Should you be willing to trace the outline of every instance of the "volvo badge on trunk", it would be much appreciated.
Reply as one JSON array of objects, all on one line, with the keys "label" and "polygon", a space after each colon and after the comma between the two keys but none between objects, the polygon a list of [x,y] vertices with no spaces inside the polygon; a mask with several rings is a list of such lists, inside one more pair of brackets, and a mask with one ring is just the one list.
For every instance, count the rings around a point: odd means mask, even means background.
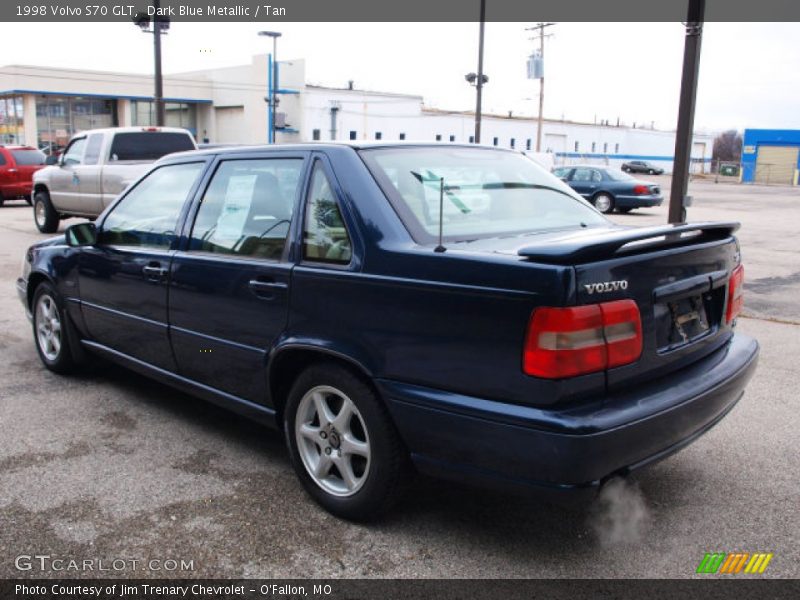
[{"label": "volvo badge on trunk", "polygon": [[588,294],[609,292],[621,290],[626,290],[628,287],[628,280],[621,280],[617,281],[601,282],[587,284],[583,284]]}]

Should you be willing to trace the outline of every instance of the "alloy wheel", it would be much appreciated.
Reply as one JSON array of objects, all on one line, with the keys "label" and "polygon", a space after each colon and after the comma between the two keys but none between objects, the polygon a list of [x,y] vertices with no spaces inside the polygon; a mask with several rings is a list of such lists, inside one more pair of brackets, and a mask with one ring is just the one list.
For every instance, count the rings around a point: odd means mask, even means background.
[{"label": "alloy wheel", "polygon": [[312,388],[304,395],[299,404],[295,421],[295,436],[299,454],[305,468],[313,481],[325,491],[335,496],[344,497],[353,495],[364,485],[369,473],[371,453],[369,438],[364,420],[355,404],[341,390],[325,385]]},{"label": "alloy wheel", "polygon": [[62,342],[62,325],[58,309],[53,298],[47,294],[43,294],[38,300],[35,315],[36,337],[40,350],[47,360],[55,362],[58,358],[61,350]]}]

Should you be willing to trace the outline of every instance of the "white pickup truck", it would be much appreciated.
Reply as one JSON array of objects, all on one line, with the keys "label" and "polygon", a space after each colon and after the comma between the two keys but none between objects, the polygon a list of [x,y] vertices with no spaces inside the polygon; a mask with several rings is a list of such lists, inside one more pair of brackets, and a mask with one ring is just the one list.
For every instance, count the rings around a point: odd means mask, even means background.
[{"label": "white pickup truck", "polygon": [[61,219],[76,216],[95,218],[132,182],[145,172],[154,161],[169,153],[198,149],[190,132],[184,129],[164,127],[121,127],[83,131],[72,138],[61,156],[47,167],[36,172],[33,179],[33,210],[36,227],[43,233],[52,233],[57,230]]}]

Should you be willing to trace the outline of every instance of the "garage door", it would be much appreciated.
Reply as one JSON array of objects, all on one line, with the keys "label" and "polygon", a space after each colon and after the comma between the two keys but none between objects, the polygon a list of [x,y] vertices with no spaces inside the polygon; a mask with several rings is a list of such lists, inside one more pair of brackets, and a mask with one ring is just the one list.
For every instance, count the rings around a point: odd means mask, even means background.
[{"label": "garage door", "polygon": [[544,146],[543,150],[547,152],[560,153],[566,152],[567,144],[567,136],[560,134],[545,134]]},{"label": "garage door", "polygon": [[217,143],[224,143],[237,144],[246,143],[250,140],[246,137],[244,110],[243,106],[236,106],[232,107],[215,107],[216,123],[216,140],[212,140]]},{"label": "garage door", "polygon": [[759,183],[771,183],[792,184],[794,180],[794,174],[797,167],[799,147],[795,146],[759,146],[757,155],[755,181]]}]

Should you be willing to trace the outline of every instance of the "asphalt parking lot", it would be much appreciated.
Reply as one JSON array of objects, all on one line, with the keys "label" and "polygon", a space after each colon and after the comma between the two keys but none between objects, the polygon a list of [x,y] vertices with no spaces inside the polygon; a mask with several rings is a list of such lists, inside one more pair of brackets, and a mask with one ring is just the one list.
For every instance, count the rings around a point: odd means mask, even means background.
[{"label": "asphalt parking lot", "polygon": [[[746,317],[740,320],[740,330],[759,339],[762,346],[761,363],[742,402],[719,426],[684,451],[639,473],[611,509],[571,509],[419,479],[398,509],[382,523],[366,526],[342,522],[322,511],[304,494],[292,471],[280,435],[119,368],[107,367],[87,376],[64,378],[44,370],[36,355],[30,329],[13,287],[25,247],[44,236],[35,231],[29,206],[10,202],[0,212],[0,577],[57,576],[65,572],[19,572],[14,565],[16,556],[39,554],[68,559],[138,560],[139,567],[105,574],[134,577],[568,577],[691,577],[706,551],[772,552],[775,556],[762,577],[799,577],[800,406],[797,391],[800,349],[800,262],[795,244],[800,213],[800,188],[729,185],[696,180],[690,189],[696,204],[689,211],[690,220],[742,220],[740,235],[746,271]],[[619,222],[641,225],[666,221],[666,207],[612,217]],[[143,567],[152,559],[193,561],[193,570],[149,570]]]}]

